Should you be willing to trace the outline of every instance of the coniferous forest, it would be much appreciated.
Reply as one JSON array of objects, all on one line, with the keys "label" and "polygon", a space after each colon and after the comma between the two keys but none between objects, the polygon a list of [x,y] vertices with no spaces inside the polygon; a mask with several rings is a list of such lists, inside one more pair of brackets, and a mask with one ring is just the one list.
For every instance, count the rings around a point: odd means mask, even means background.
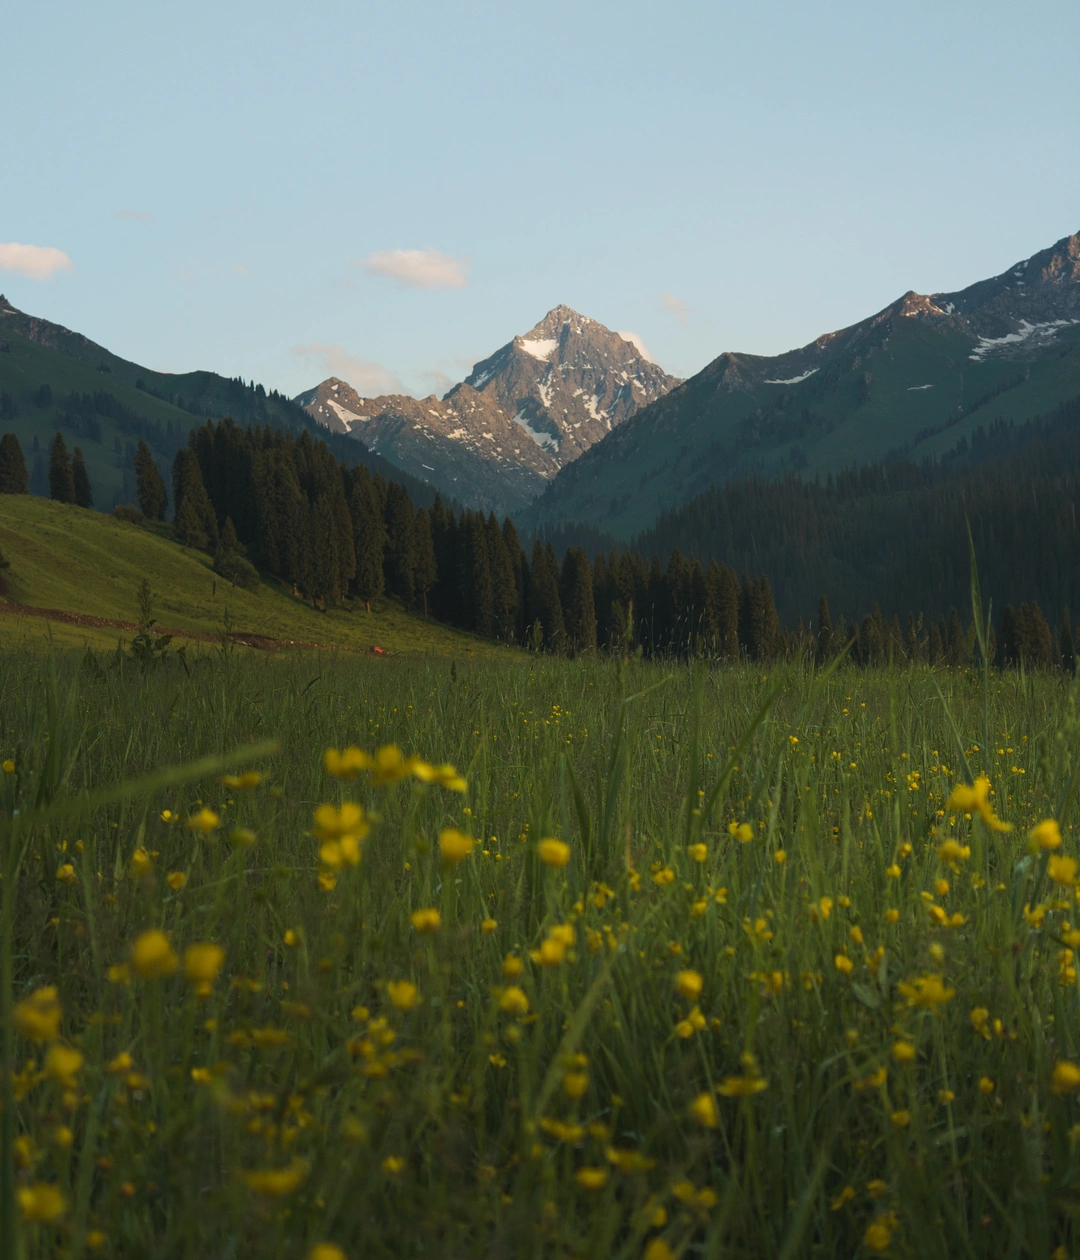
[{"label": "coniferous forest", "polygon": [[[911,660],[960,665],[971,661],[969,523],[984,590],[995,599],[994,649],[998,663],[1073,669],[1070,608],[1080,607],[1080,542],[1075,503],[1080,486],[1080,399],[1038,424],[981,431],[937,464],[892,461],[816,481],[752,479],[714,488],[663,519],[629,548],[574,545],[573,530],[523,544],[512,521],[434,501],[418,508],[406,487],[360,465],[350,468],[319,438],[274,427],[209,421],[192,432],[172,460],[170,488],[142,438],[132,454],[141,514],[162,521],[171,507],[174,533],[186,546],[213,553],[218,574],[247,587],[263,572],[318,608],[367,607],[386,594],[423,615],[494,640],[567,655],[628,648],[652,656],[771,660],[808,650],[823,661],[846,647],[860,663]],[[49,483],[53,499],[92,507],[92,494],[77,447],[72,457],[58,432],[50,454]],[[26,467],[16,439],[9,433],[0,445],[0,491],[26,492]]]}]

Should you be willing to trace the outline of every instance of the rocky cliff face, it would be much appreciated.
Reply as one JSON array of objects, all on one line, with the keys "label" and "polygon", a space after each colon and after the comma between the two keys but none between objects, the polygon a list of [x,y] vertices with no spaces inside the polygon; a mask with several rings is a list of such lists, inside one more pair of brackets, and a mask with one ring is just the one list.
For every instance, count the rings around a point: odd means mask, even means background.
[{"label": "rocky cliff face", "polygon": [[372,450],[465,503],[501,514],[525,506],[565,464],[569,463],[643,407],[661,397],[679,383],[641,353],[635,344],[565,306],[558,306],[529,331],[478,364],[462,384],[456,386],[443,398],[416,399],[400,395],[363,399],[348,384],[333,377],[296,399],[319,423],[361,439]]}]

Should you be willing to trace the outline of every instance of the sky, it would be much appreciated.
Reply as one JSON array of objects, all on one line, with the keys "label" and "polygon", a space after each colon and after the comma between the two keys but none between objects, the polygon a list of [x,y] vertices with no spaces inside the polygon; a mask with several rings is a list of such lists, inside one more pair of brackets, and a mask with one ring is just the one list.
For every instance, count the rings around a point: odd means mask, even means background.
[{"label": "sky", "polygon": [[325,2],[188,0],[182,5],[38,0],[8,8],[0,51],[8,124],[0,132],[0,289],[16,307],[80,331],[119,355],[160,371],[216,370],[295,395],[333,373],[364,392],[439,393],[560,302],[639,339],[668,372],[689,377],[726,349],[773,355],[867,316],[908,290],[949,291],[994,274],[1080,228],[1079,81],[1075,67],[1080,8],[1074,0],[909,0],[902,5],[796,0],[619,0]]}]

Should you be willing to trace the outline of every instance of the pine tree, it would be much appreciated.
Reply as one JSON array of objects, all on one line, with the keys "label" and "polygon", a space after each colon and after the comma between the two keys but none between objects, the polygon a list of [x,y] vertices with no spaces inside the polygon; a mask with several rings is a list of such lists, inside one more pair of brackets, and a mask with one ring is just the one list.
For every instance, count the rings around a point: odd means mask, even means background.
[{"label": "pine tree", "polygon": [[413,602],[415,591],[415,569],[416,561],[414,512],[407,492],[395,482],[388,487],[385,517],[387,542],[385,560],[387,587],[409,605]]},{"label": "pine tree", "polygon": [[384,587],[384,571],[383,562],[386,540],[382,514],[370,479],[364,469],[363,476],[355,476],[350,501],[350,514],[353,523],[356,572],[354,583],[357,597],[364,602],[367,611],[371,612],[371,602],[383,594]]},{"label": "pine tree", "polygon": [[185,447],[176,453],[173,464],[173,500],[175,509],[174,532],[184,545],[201,551],[216,545],[218,534],[217,521],[203,482],[199,462],[194,451],[189,447]]},{"label": "pine tree", "polygon": [[591,566],[583,548],[571,548],[565,553],[560,581],[560,598],[563,609],[565,638],[567,649],[575,656],[596,648],[596,623]]},{"label": "pine tree", "polygon": [[134,457],[134,467],[137,484],[137,495],[140,509],[145,517],[154,521],[164,520],[167,503],[166,489],[157,464],[147,443],[140,437]]},{"label": "pine tree", "polygon": [[428,618],[428,595],[435,582],[438,575],[429,517],[428,513],[422,509],[417,512],[415,520],[415,561],[414,578],[415,586],[421,597],[424,620]]},{"label": "pine tree", "polygon": [[493,631],[496,638],[503,642],[512,642],[516,635],[517,611],[517,585],[513,566],[501,531],[494,513],[490,513],[485,524],[488,559],[492,588],[493,616]]},{"label": "pine tree", "polygon": [[334,607],[340,602],[342,582],[335,515],[331,498],[327,492],[319,496],[314,508],[312,519],[312,578],[310,595],[314,607],[316,599],[321,598],[326,609]]},{"label": "pine tree", "polygon": [[227,517],[219,535],[215,552],[214,571],[236,586],[246,590],[256,586],[258,579],[258,573],[247,558],[245,549],[239,540],[231,517]]},{"label": "pine tree", "polygon": [[53,500],[70,504],[75,504],[75,489],[70,458],[62,435],[58,430],[52,444],[50,454],[49,479],[50,496]]},{"label": "pine tree", "polygon": [[537,637],[541,646],[548,651],[561,651],[564,643],[564,627],[558,580],[558,569],[552,546],[549,542],[546,547],[538,539],[534,542],[531,569],[529,621],[530,627],[538,627]]},{"label": "pine tree", "polygon": [[73,454],[72,467],[72,478],[75,503],[82,508],[91,508],[93,504],[92,490],[81,449],[76,447]]},{"label": "pine tree", "polygon": [[0,440],[0,493],[11,494],[27,494],[29,487],[29,479],[23,451],[16,435],[8,432]]}]

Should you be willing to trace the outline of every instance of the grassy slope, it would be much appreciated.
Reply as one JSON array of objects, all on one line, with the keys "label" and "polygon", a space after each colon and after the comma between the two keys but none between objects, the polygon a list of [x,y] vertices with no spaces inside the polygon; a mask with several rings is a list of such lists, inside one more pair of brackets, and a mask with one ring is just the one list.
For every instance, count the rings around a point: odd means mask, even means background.
[{"label": "grassy slope", "polygon": [[[1080,391],[1080,327],[1062,330],[1054,347],[1037,358],[970,360],[970,341],[956,333],[939,332],[911,319],[898,319],[886,346],[828,379],[812,377],[794,387],[762,385],[743,391],[718,390],[708,370],[638,419],[633,419],[575,465],[567,467],[556,482],[556,494],[522,516],[524,525],[576,519],[625,539],[652,523],[660,512],[679,505],[710,485],[755,473],[771,475],[802,465],[803,475],[827,474],[855,464],[872,462],[903,448],[916,459],[950,450],[962,436],[1002,418],[1020,421],[1045,413]],[[826,422],[800,431],[798,421],[805,408]],[[766,413],[756,435],[747,431],[748,421],[759,407]],[[872,372],[868,399],[859,401],[859,383],[865,371]],[[1002,383],[1012,387],[962,415]],[[775,407],[781,409],[789,431],[781,434]],[[618,458],[603,458],[607,446]],[[1030,368],[1028,379],[1015,383]]]},{"label": "grassy slope", "polygon": [[[277,586],[264,581],[256,591],[244,592],[217,578],[216,594],[209,556],[184,549],[164,534],[124,523],[108,516],[30,496],[0,496],[0,548],[12,567],[3,572],[9,599],[26,605],[74,612],[107,619],[133,621],[137,618],[136,590],[141,577],[147,576],[156,594],[156,617],[164,627],[213,633],[220,629],[227,609],[235,629],[281,639],[299,639],[364,651],[375,645],[397,653],[477,657],[505,654],[506,649],[420,618],[385,600],[369,615],[364,610],[318,613]],[[53,625],[53,637],[62,643],[114,646],[118,631]],[[42,621],[0,612],[0,639],[38,638],[47,631]]]}]

